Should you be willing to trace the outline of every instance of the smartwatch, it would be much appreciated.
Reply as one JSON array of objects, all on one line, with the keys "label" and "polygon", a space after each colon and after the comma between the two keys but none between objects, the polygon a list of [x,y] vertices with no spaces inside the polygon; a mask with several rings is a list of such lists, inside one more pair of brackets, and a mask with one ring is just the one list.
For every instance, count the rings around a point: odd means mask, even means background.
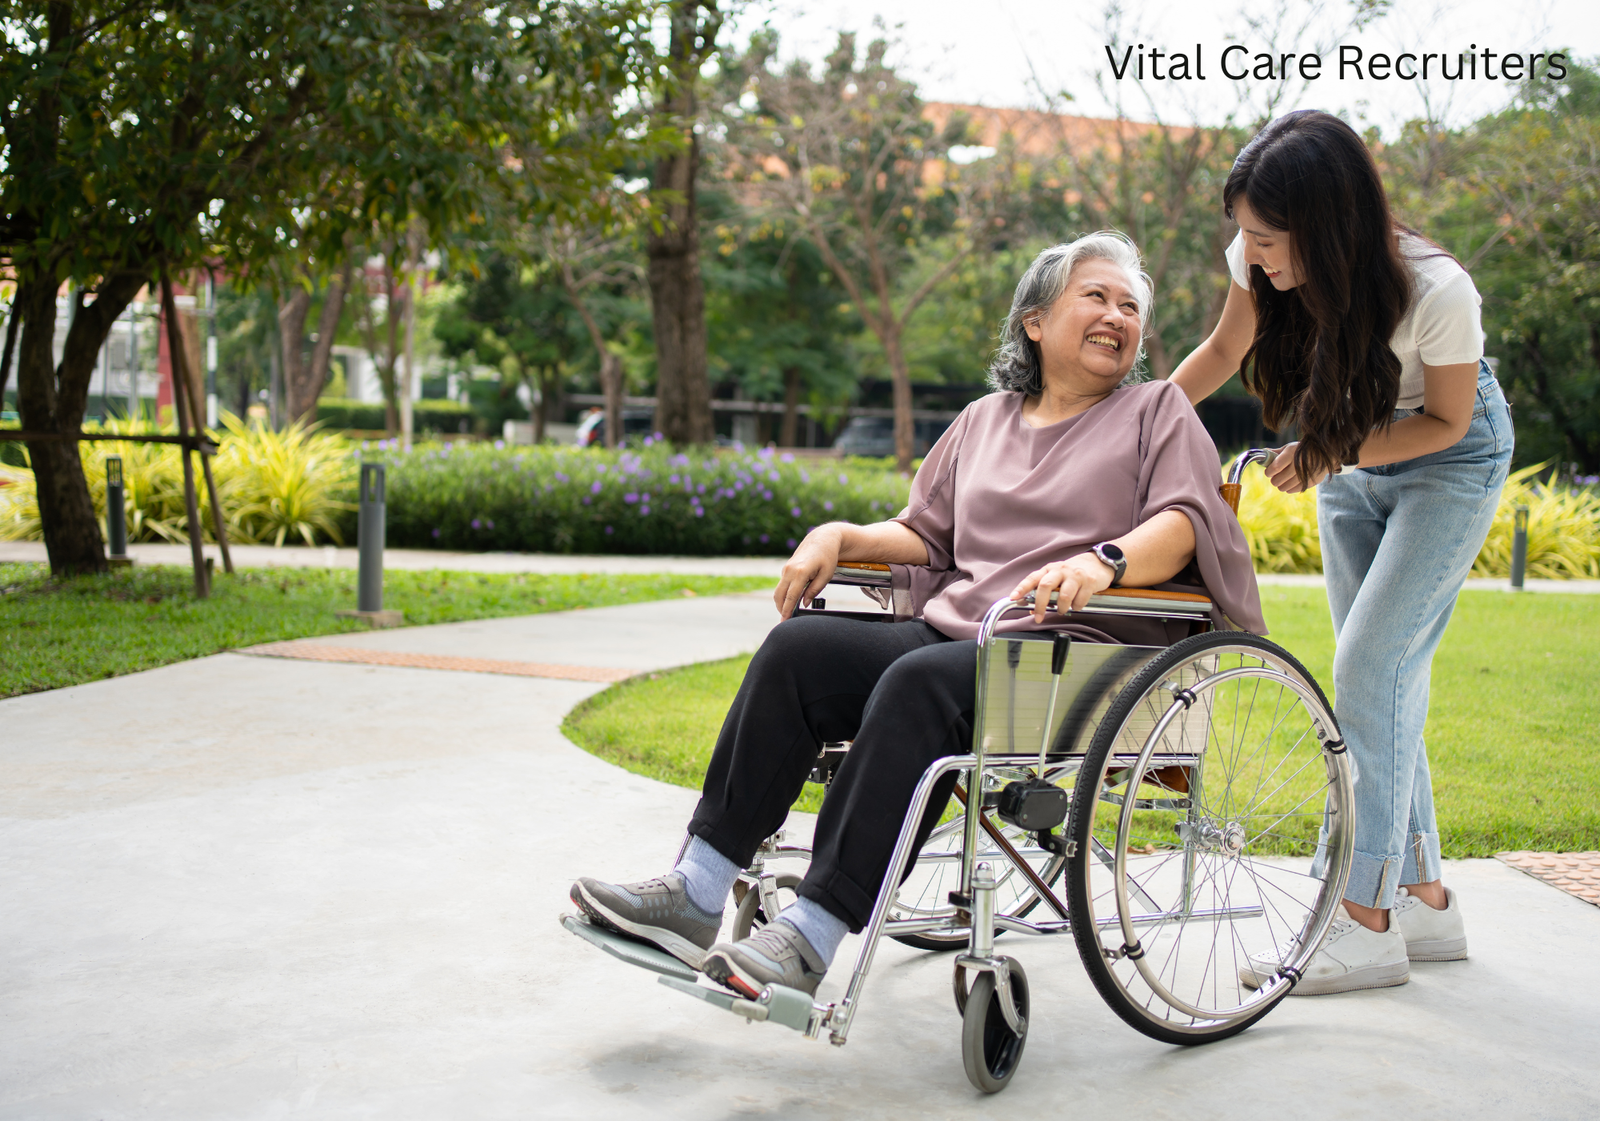
[{"label": "smartwatch", "polygon": [[1108,542],[1104,542],[1093,546],[1092,551],[1095,557],[1114,571],[1110,587],[1119,586],[1125,572],[1127,564],[1125,553],[1118,545]]}]

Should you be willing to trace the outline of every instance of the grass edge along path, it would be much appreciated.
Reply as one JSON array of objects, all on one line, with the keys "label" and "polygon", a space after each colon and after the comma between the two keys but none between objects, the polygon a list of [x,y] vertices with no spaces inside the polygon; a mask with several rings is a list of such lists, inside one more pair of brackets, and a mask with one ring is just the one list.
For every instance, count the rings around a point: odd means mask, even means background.
[{"label": "grass edge along path", "polygon": [[[1465,591],[1433,665],[1431,715],[1425,732],[1444,855],[1450,859],[1491,856],[1504,850],[1591,851],[1600,848],[1600,807],[1591,796],[1600,786],[1600,754],[1593,749],[1600,721],[1600,691],[1590,655],[1594,634],[1600,634],[1600,595],[1529,595]],[[750,657],[744,656],[643,675],[606,689],[572,709],[561,729],[573,743],[632,772],[698,790],[718,730]],[[1270,586],[1261,591],[1273,639],[1295,654],[1331,694],[1334,638],[1322,589]],[[812,813],[820,806],[821,787],[807,785],[795,808]]]},{"label": "grass edge along path", "polygon": [[[240,569],[231,576],[218,573],[211,598],[195,600],[187,567],[137,565],[102,575],[53,580],[44,564],[0,563],[0,698],[81,684],[261,643],[368,630],[364,623],[335,616],[335,610],[355,607],[357,571],[352,569]],[[498,574],[398,569],[385,572],[385,607],[402,610],[409,626],[602,607],[624,603],[770,589],[769,578],[651,574]]]}]

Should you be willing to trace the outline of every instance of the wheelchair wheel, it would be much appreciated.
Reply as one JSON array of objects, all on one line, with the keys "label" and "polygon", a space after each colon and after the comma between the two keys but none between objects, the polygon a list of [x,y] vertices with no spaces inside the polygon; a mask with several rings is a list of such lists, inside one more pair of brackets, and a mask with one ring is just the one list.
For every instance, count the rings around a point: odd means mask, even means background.
[{"label": "wheelchair wheel", "polygon": [[[731,940],[737,942],[749,937],[755,931],[768,924],[774,916],[767,916],[763,907],[759,891],[753,886],[746,894],[736,910],[731,933]],[[791,873],[781,873],[774,876],[780,911],[798,898],[796,890],[802,880],[801,876]]]},{"label": "wheelchair wheel", "polygon": [[1016,1009],[1022,1020],[1021,1034],[1013,1032],[1003,1013],[994,975],[987,972],[978,973],[967,996],[963,1010],[962,1051],[965,1070],[973,1086],[986,1093],[996,1093],[1006,1087],[1020,1062],[1026,1039],[1030,1007],[1029,990],[1026,975],[1018,963],[1011,961],[1009,965],[1010,984]]},{"label": "wheelchair wheel", "polygon": [[[949,910],[948,895],[960,885],[960,866],[958,859],[964,839],[964,818],[959,814],[935,827],[919,853],[918,862],[899,888],[890,918],[916,918]],[[996,868],[998,880],[995,898],[995,913],[1023,917],[1040,904],[1039,896],[1013,863],[987,835],[985,856]],[[1047,885],[1054,887],[1065,866],[1065,859],[1038,848],[1030,834],[989,814],[988,819]],[[893,936],[896,941],[918,949],[938,951],[966,948],[969,937],[964,933],[928,932]],[[1019,776],[996,770],[985,782],[1000,783]],[[958,793],[956,808],[964,804],[964,795]]]},{"label": "wheelchair wheel", "polygon": [[1068,864],[1068,892],[1074,936],[1087,971],[1111,1009],[1136,1029],[1168,1043],[1201,1043],[1232,1036],[1263,1016],[1290,991],[1331,924],[1347,881],[1352,845],[1352,779],[1335,719],[1321,690],[1292,656],[1264,638],[1237,632],[1215,632],[1184,639],[1151,661],[1114,699],[1093,736],[1073,798],[1070,835],[1078,845]]}]

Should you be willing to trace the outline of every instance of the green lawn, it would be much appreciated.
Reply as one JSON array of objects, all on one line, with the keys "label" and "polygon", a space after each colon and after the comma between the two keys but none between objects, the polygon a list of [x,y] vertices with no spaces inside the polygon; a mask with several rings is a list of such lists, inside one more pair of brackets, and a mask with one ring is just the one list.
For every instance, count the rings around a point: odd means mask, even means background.
[{"label": "green lawn", "polygon": [[[356,573],[352,570],[306,569],[251,569],[217,577],[211,598],[195,600],[189,568],[134,565],[105,575],[53,581],[42,564],[0,564],[0,698],[102,679],[257,643],[366,629],[363,624],[335,617],[335,610],[356,606]],[[709,595],[768,588],[772,582],[766,578],[653,575],[531,575],[392,570],[386,573],[384,607],[402,610],[409,624],[425,624],[575,609],[687,595]]]},{"label": "green lawn", "polygon": [[[1594,659],[1600,634],[1600,596],[1465,592],[1435,661],[1427,740],[1445,855],[1453,858],[1490,855],[1505,850],[1583,851],[1600,848],[1600,735],[1600,671]],[[628,681],[595,696],[570,714],[562,730],[579,745],[628,769],[683,786],[698,787],[715,738],[749,658],[736,658]],[[1317,588],[1265,587],[1261,591],[1273,638],[1292,651],[1330,692],[1333,639],[1323,592]],[[808,786],[799,808],[815,810],[820,791]]]}]

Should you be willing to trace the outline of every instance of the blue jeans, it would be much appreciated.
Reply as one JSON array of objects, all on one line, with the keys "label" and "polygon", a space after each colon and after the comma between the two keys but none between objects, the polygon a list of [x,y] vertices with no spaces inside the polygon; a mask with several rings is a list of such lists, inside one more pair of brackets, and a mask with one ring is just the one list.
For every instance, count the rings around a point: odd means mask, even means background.
[{"label": "blue jeans", "polygon": [[[1466,435],[1451,448],[1413,459],[1330,477],[1318,487],[1318,515],[1327,591],[1337,643],[1334,667],[1335,711],[1356,772],[1353,865],[1345,897],[1362,906],[1390,908],[1399,885],[1434,881],[1441,877],[1440,847],[1423,734],[1428,709],[1431,661],[1453,611],[1457,596],[1487,536],[1510,465],[1514,439],[1508,408],[1494,375],[1481,363],[1474,414]],[[1422,410],[1397,410],[1397,420]]]}]

